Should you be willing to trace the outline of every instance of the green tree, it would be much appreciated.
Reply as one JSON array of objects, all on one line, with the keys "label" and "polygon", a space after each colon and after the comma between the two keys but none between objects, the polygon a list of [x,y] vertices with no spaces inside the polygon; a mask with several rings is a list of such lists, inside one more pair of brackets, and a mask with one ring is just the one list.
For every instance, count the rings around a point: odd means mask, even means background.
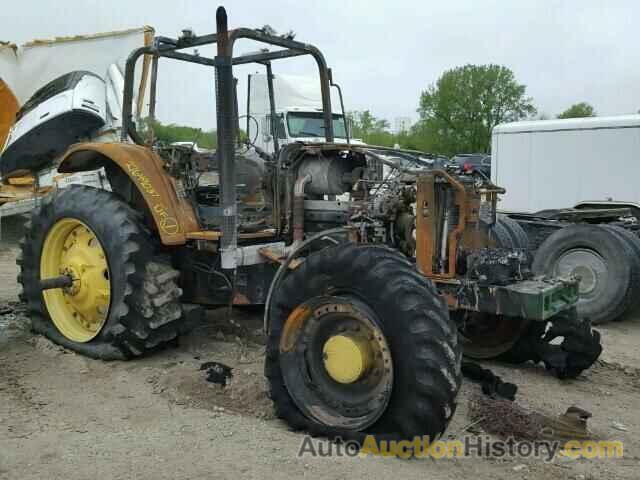
[{"label": "green tree", "polygon": [[389,127],[389,122],[385,119],[376,118],[368,109],[363,111],[355,111],[347,113],[351,128],[351,133],[352,137],[360,139],[367,144],[385,146],[393,146],[395,142],[395,136],[388,131]]},{"label": "green tree", "polygon": [[491,129],[499,123],[519,120],[534,115],[536,111],[531,98],[525,95],[526,86],[517,83],[512,71],[504,66],[492,65],[465,65],[445,72],[434,85],[430,86],[421,93],[418,111],[420,119],[411,131],[420,138],[419,143],[428,151],[451,155],[457,153],[490,152]]},{"label": "green tree", "polygon": [[155,140],[167,144],[178,142],[196,142],[199,147],[207,149],[214,149],[217,143],[216,130],[205,131],[197,128],[181,125],[173,124],[164,124],[157,120],[151,122],[149,118],[144,118],[140,128],[144,138],[149,138],[150,134],[150,128],[152,128]]},{"label": "green tree", "polygon": [[570,107],[558,115],[557,118],[560,119],[578,118],[587,117],[593,117],[597,115],[593,107],[589,104],[585,102],[580,102],[570,106]]}]

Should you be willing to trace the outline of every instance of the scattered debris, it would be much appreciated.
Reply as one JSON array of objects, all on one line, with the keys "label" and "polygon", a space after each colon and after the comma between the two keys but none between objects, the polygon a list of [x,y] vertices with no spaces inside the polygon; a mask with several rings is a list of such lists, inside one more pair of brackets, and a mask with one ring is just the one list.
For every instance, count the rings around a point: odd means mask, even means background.
[{"label": "scattered debris", "polygon": [[224,386],[226,386],[228,381],[232,376],[232,368],[228,366],[218,362],[206,362],[201,365],[200,368],[201,371],[206,370],[207,374],[206,380],[209,382]]},{"label": "scattered debris", "polygon": [[[586,318],[578,319],[575,308],[556,315],[548,328],[545,322],[532,322],[529,328],[522,336],[509,352],[502,356],[501,360],[518,364],[530,360],[536,363],[540,362],[544,363],[546,369],[560,379],[576,378],[583,371],[587,369],[596,362],[602,351],[599,332],[591,329],[590,321]],[[562,339],[559,344],[553,343],[555,339]]]},{"label": "scattered debris", "polygon": [[502,381],[501,377],[494,374],[491,370],[483,368],[478,364],[473,362],[463,361],[461,366],[462,374],[467,378],[473,381],[481,384],[482,392],[492,398],[499,396],[511,401],[515,400],[515,396],[518,387],[512,383]]},{"label": "scattered debris", "polygon": [[523,407],[516,402],[502,399],[496,399],[485,396],[476,395],[470,399],[469,414],[472,420],[478,422],[485,432],[505,438],[511,437],[522,440],[584,438],[589,438],[591,434],[588,429],[587,420],[592,416],[590,412],[575,406],[569,407],[566,412],[555,417]]},{"label": "scattered debris", "polygon": [[625,425],[619,422],[615,421],[613,421],[611,426],[615,429],[621,431],[625,432],[628,431],[628,427]]},{"label": "scattered debris", "polygon": [[578,438],[587,438],[590,434],[587,423],[588,419],[592,417],[592,413],[576,406],[570,406],[564,414],[559,415],[556,419],[544,417],[548,424],[545,433],[550,431],[551,437]]}]

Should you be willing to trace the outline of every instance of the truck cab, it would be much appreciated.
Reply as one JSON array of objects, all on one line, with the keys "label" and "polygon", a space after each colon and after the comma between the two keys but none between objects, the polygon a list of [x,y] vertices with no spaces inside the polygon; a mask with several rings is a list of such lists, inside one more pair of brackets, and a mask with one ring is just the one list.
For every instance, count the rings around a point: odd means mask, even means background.
[{"label": "truck cab", "polygon": [[[324,141],[324,130],[322,108],[294,107],[283,108],[277,112],[276,129],[278,133],[278,145],[283,145],[295,142],[311,143]],[[272,118],[271,114],[267,113],[256,117],[258,128],[256,133],[255,128],[249,128],[249,139],[257,146],[270,153],[274,153]],[[347,134],[344,116],[340,113],[332,113],[335,143],[347,143]]]},{"label": "truck cab", "polygon": [[[266,75],[252,74],[247,78],[248,100],[246,118],[246,130],[249,142],[270,154],[274,152],[274,132],[276,132],[278,147],[294,142],[319,143],[324,142],[325,135],[322,104],[316,79],[293,75],[273,75],[273,100],[277,119],[275,129],[272,123],[272,113],[269,96],[268,80]],[[332,105],[332,117],[335,143],[347,143],[364,144],[360,141],[351,139],[345,115],[339,102],[335,101]]]}]

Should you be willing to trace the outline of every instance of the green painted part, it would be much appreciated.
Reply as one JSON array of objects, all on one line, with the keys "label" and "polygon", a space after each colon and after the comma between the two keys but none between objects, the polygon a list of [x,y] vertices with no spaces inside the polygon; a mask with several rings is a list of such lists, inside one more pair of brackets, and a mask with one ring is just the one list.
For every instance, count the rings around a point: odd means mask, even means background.
[{"label": "green painted part", "polygon": [[440,289],[456,296],[458,300],[457,308],[479,312],[523,318],[536,321],[544,321],[576,305],[579,295],[578,290],[579,280],[575,278],[559,278],[549,279],[542,277],[537,277],[531,279],[518,281],[507,285],[500,285],[482,284],[478,282],[467,282],[463,286],[438,284]]},{"label": "green painted part", "polygon": [[561,312],[573,307],[577,303],[579,296],[579,282],[576,278],[547,280],[541,279],[528,280],[499,288],[504,290],[508,298],[508,302],[501,302],[506,307],[505,303],[513,303],[516,298],[520,298],[521,308],[520,307],[521,317],[541,321],[547,320]]}]

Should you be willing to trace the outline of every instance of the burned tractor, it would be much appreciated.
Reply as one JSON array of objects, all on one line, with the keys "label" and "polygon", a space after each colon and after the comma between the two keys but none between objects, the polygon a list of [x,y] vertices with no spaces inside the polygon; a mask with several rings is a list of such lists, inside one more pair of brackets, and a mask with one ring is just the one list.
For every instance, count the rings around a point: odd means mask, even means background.
[{"label": "burned tractor", "polygon": [[[228,31],[224,8],[217,11],[217,33],[200,37],[188,32],[178,39],[157,37],[154,44],[134,51],[126,63],[121,143],[79,143],[65,151],[58,168],[61,173],[105,168],[112,191],[73,185],[46,199],[30,220],[22,246],[19,278],[35,329],[55,342],[83,354],[100,359],[127,359],[168,346],[202,315],[203,307],[233,304],[268,304],[266,374],[277,413],[292,426],[330,435],[358,436],[370,431],[400,438],[442,434],[453,414],[460,381],[461,347],[444,301],[428,279],[418,273],[410,260],[386,245],[382,221],[371,221],[366,213],[371,201],[369,190],[379,178],[380,165],[342,139],[335,139],[330,97],[331,73],[321,52],[313,46],[261,30],[242,28]],[[277,148],[274,155],[238,144],[238,116],[233,66],[254,63],[265,66],[269,79],[273,60],[310,55],[318,67],[325,141],[312,144],[297,143]],[[152,112],[160,58],[211,66],[216,72],[217,148],[215,154],[198,152],[190,146],[149,144],[132,117],[133,89],[136,61],[146,54],[152,57],[151,102]],[[235,41],[247,38],[278,49],[239,56],[232,55]],[[215,59],[190,53],[190,49],[213,43],[218,46]]]},{"label": "burned tractor", "polygon": [[[418,178],[416,185],[415,253],[418,269],[433,281],[446,300],[457,324],[466,357],[477,359],[500,358],[510,361],[540,361],[560,378],[576,376],[595,361],[601,352],[599,333],[591,331],[589,319],[578,319],[575,306],[579,296],[579,277],[553,278],[534,275],[531,270],[532,259],[527,250],[527,237],[518,223],[496,213],[497,197],[505,191],[482,177],[452,174],[442,170],[435,170]],[[550,343],[560,337],[560,342]]]},{"label": "burned tractor", "polygon": [[[58,170],[64,173],[105,168],[112,191],[73,185],[47,198],[31,218],[22,247],[19,278],[35,329],[59,344],[93,358],[130,359],[172,344],[192,324],[201,320],[205,306],[264,304],[268,338],[265,371],[277,415],[293,427],[324,435],[360,438],[367,433],[402,439],[443,433],[454,412],[461,374],[462,340],[503,355],[525,336],[516,333],[571,309],[577,280],[529,280],[522,252],[495,249],[490,226],[482,226],[479,198],[494,191],[436,171],[423,177],[421,153],[352,145],[348,139],[335,139],[331,103],[332,75],[321,52],[313,46],[262,30],[243,28],[228,30],[225,9],[217,11],[217,33],[199,37],[188,31],[178,39],[157,37],[153,45],[134,50],[126,63],[121,142],[73,144],[62,156]],[[254,63],[264,66],[270,79],[273,60],[310,55],[318,65],[325,141],[277,146],[277,122],[272,122],[275,154],[241,143],[233,66]],[[151,111],[155,110],[155,90],[160,58],[211,66],[216,73],[217,152],[199,152],[188,146],[151,144],[139,130],[132,115],[135,64],[144,54],[152,57]],[[471,318],[484,312],[506,320],[498,327],[512,332],[492,347],[491,324]],[[234,42],[245,38],[278,48],[234,57]],[[217,44],[217,56],[211,59],[187,51],[208,44]],[[386,174],[384,166],[403,173],[400,177]],[[473,323],[480,323],[480,333],[469,333]],[[272,118],[277,118],[270,86]]]}]

